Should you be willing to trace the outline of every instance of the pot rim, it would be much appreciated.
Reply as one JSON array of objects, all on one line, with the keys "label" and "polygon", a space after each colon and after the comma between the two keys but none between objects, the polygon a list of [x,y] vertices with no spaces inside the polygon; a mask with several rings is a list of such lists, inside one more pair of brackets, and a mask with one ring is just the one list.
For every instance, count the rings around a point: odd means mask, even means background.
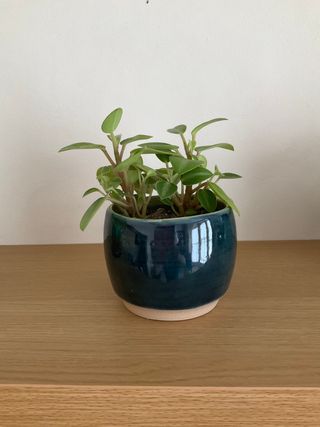
[{"label": "pot rim", "polygon": [[138,218],[134,217],[127,217],[123,215],[116,212],[113,208],[113,203],[107,208],[107,212],[110,211],[111,215],[121,218],[127,221],[148,223],[152,224],[159,223],[163,224],[164,223],[168,223],[177,222],[179,223],[189,221],[196,221],[199,219],[207,218],[209,216],[219,216],[226,213],[232,213],[232,209],[225,205],[225,207],[217,211],[204,213],[204,214],[195,215],[179,217],[170,218],[156,219]]}]

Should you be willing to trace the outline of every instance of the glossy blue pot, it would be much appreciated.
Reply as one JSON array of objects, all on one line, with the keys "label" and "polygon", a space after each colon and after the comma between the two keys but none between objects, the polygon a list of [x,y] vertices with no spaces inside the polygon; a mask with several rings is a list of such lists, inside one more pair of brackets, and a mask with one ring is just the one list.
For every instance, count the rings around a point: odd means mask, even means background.
[{"label": "glossy blue pot", "polygon": [[117,213],[110,206],[106,213],[104,231],[104,245],[106,262],[113,288],[129,310],[140,316],[160,320],[183,320],[203,315],[211,310],[228,289],[234,267],[236,254],[236,227],[232,209],[223,206],[216,212],[187,217],[157,220],[129,218]]}]

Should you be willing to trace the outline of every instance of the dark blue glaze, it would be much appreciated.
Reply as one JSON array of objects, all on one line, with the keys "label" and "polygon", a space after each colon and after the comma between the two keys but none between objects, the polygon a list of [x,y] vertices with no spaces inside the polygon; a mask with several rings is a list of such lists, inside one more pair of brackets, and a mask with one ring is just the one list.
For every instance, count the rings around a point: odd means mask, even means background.
[{"label": "dark blue glaze", "polygon": [[158,220],[143,220],[135,218],[128,218],[114,212],[110,206],[106,212],[104,232],[104,240],[105,256],[109,273],[115,292],[123,299],[133,304],[145,307],[161,309],[183,309],[196,307],[210,302],[222,296],[228,288],[234,267],[236,252],[236,230],[234,216],[230,208],[224,208],[216,212],[189,217]]}]

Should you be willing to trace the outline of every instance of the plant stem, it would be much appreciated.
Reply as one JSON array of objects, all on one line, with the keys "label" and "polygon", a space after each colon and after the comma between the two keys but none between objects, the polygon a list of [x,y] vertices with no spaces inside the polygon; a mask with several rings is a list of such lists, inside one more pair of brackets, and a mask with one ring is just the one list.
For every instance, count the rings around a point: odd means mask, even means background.
[{"label": "plant stem", "polygon": [[200,184],[191,191],[192,194],[198,191],[199,189],[208,185],[208,181],[207,181],[205,182],[204,182]]},{"label": "plant stem", "polygon": [[180,215],[178,211],[177,212],[174,206],[175,205],[172,205],[171,208],[177,217],[179,217],[179,215]]},{"label": "plant stem", "polygon": [[180,134],[183,142],[185,153],[188,159],[192,159],[192,152],[191,154],[188,148],[188,146],[185,136],[182,134]]},{"label": "plant stem", "polygon": [[129,206],[123,201],[118,200],[108,196],[105,198],[114,204],[117,204],[115,205],[120,206],[124,208],[128,208]]},{"label": "plant stem", "polygon": [[184,209],[188,209],[190,202],[192,194],[192,186],[186,186],[185,194],[183,200],[183,205]]},{"label": "plant stem", "polygon": [[116,164],[119,164],[121,161],[120,155],[118,149],[118,142],[114,134],[115,133],[112,133],[110,134],[113,146],[114,155],[116,162]]},{"label": "plant stem", "polygon": [[124,216],[129,217],[129,215],[127,211],[125,211],[127,210],[121,207],[122,206],[117,205],[117,206],[120,211],[121,212],[122,212]]},{"label": "plant stem", "polygon": [[178,195],[174,195],[173,198],[173,200],[178,209],[180,215],[183,216],[184,214],[184,208],[183,204],[177,196]]},{"label": "plant stem", "polygon": [[127,144],[123,144],[120,151],[120,160],[122,160],[124,153],[126,145]]},{"label": "plant stem", "polygon": [[121,187],[123,191],[125,194],[126,201],[127,203],[127,207],[129,215],[133,215],[134,211],[134,204],[132,200],[134,196],[133,196],[131,188],[129,188],[127,176],[126,171],[122,172],[121,172],[118,174],[120,179],[121,179]]},{"label": "plant stem", "polygon": [[116,164],[109,154],[105,148],[103,148],[102,151],[105,155],[108,160],[112,166],[116,166]]},{"label": "plant stem", "polygon": [[153,189],[152,189],[143,207],[142,214],[143,218],[145,218],[147,213],[147,209],[152,197]]},{"label": "plant stem", "polygon": [[172,173],[172,172],[169,167],[168,162],[165,163],[167,172],[169,178],[169,182],[171,181]]},{"label": "plant stem", "polygon": [[184,186],[181,181],[181,196],[183,200],[184,194]]},{"label": "plant stem", "polygon": [[136,199],[133,195],[133,199],[132,199],[134,204],[135,210],[138,217],[142,218],[142,216],[139,210]]}]

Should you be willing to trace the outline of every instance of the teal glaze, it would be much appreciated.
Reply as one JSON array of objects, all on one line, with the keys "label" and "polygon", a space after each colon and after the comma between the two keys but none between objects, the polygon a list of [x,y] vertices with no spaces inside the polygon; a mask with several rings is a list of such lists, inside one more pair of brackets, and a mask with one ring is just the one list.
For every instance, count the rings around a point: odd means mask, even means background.
[{"label": "teal glaze", "polygon": [[109,207],[106,213],[104,231],[104,245],[106,262],[113,287],[118,296],[132,304],[144,307],[160,309],[185,309],[192,308],[206,304],[219,298],[227,291],[231,278],[234,266],[236,254],[236,229],[233,211],[227,207],[223,207],[219,211],[195,216],[157,220],[148,220],[126,217],[119,214]]}]

